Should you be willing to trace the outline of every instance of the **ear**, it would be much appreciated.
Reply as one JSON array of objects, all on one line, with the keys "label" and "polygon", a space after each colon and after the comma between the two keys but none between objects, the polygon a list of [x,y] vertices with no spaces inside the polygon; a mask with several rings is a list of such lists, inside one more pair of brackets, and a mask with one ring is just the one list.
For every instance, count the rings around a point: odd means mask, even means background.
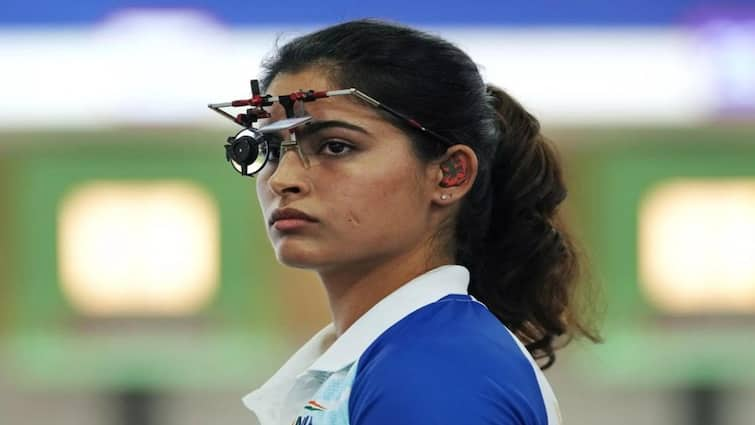
[{"label": "ear", "polygon": [[433,198],[434,203],[441,205],[449,205],[454,203],[461,199],[471,188],[476,178],[478,170],[478,160],[476,154],[469,146],[458,144],[448,148],[446,152],[439,160],[433,161],[431,165],[435,184]]}]

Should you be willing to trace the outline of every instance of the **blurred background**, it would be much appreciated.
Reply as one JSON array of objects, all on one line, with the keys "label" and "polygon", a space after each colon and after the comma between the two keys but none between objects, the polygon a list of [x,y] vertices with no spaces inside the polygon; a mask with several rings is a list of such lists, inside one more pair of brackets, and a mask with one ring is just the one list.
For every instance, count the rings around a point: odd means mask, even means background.
[{"label": "blurred background", "polygon": [[298,346],[330,320],[323,292],[313,274],[279,267],[265,238],[252,180],[239,177],[224,160],[223,142],[238,129],[206,108],[206,103],[245,98],[261,61],[277,43],[328,24],[359,17],[377,17],[414,25],[452,40],[473,56],[488,80],[508,90],[537,116],[565,159],[571,195],[564,210],[590,261],[591,279],[603,290],[605,344],[572,343],[548,372],[568,424],[755,424],[755,142],[755,5],[752,1],[676,0],[655,1],[505,2],[398,1],[262,2],[181,0],[61,2],[4,0],[0,6],[0,424],[144,425],[243,424],[252,420],[239,399],[266,380]]}]

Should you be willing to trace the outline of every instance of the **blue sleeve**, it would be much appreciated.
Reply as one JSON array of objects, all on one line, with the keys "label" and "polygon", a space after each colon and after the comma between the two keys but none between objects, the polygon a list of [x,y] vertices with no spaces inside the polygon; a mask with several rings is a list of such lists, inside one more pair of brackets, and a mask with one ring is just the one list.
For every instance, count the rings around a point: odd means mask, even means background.
[{"label": "blue sleeve", "polygon": [[447,341],[431,347],[417,345],[411,346],[373,348],[362,355],[353,384],[349,404],[349,425],[413,425],[422,424],[445,425],[546,425],[541,399],[536,399],[539,394],[532,393],[534,376],[524,358],[502,359],[494,364],[481,357],[458,355],[458,349],[454,351],[454,341]]}]

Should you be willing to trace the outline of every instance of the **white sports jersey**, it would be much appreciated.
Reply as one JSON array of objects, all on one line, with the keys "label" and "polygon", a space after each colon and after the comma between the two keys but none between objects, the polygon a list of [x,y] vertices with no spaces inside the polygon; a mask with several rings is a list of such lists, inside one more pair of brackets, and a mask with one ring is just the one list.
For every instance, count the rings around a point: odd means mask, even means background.
[{"label": "white sports jersey", "polygon": [[469,272],[463,266],[449,265],[434,269],[412,280],[380,301],[337,338],[332,323],[319,332],[288,360],[281,369],[260,388],[244,397],[243,402],[253,412],[260,425],[384,425],[388,424],[481,425],[561,425],[557,401],[547,380],[523,345],[486,307],[468,294]]}]

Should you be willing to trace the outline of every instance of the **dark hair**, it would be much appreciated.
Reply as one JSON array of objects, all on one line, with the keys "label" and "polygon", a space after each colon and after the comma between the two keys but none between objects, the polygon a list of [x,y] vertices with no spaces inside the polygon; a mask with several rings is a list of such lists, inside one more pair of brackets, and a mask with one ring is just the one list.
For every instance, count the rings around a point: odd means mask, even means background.
[{"label": "dark hair", "polygon": [[[581,264],[572,241],[557,218],[557,208],[567,195],[558,159],[548,141],[541,135],[538,121],[501,89],[484,84],[475,63],[461,50],[445,40],[410,28],[373,20],[358,20],[337,25],[294,39],[278,49],[275,55],[264,63],[263,86],[267,87],[278,73],[291,73],[319,65],[335,85],[358,88],[389,106],[411,117],[453,142],[471,147],[478,157],[479,171],[472,188],[463,199],[448,246],[458,263],[467,267],[471,274],[469,292],[487,306],[523,343],[544,370],[554,362],[558,338],[564,336],[564,344],[574,335],[584,335],[596,342],[600,338],[582,319],[575,295]],[[425,134],[397,123],[411,138],[418,157],[425,161],[438,158],[447,148]]]}]

